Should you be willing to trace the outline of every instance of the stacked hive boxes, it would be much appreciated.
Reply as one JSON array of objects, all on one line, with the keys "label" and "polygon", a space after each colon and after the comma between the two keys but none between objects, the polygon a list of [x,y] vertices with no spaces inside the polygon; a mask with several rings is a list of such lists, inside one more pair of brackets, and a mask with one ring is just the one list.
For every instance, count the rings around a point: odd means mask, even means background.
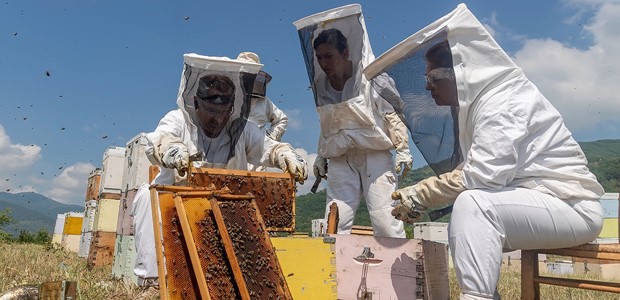
[{"label": "stacked hive boxes", "polygon": [[78,256],[81,257],[88,257],[92,236],[92,232],[94,228],[94,219],[97,206],[97,199],[100,187],[101,175],[101,168],[96,168],[89,175],[86,193],[84,215],[84,220],[82,226],[80,245]]},{"label": "stacked hive boxes", "polygon": [[65,220],[65,215],[64,213],[62,214],[58,214],[56,220],[55,227],[52,239],[52,246],[56,247],[60,247],[61,243]]},{"label": "stacked hive boxes", "polygon": [[80,239],[80,235],[83,219],[83,214],[76,212],[69,212],[65,214],[64,223],[61,241],[61,246],[64,250],[77,253],[79,250]]},{"label": "stacked hive boxes", "polygon": [[145,150],[147,143],[146,134],[142,133],[129,140],[126,145],[124,174],[122,181],[123,190],[118,211],[118,221],[116,225],[116,245],[112,270],[112,276],[136,283],[138,279],[133,272],[136,256],[134,240],[133,219],[131,215],[133,201],[139,187],[144,184],[148,184],[150,163],[146,157]]},{"label": "stacked hive boxes", "polygon": [[112,264],[114,255],[116,228],[119,205],[121,196],[123,171],[125,162],[125,147],[113,147],[106,149],[103,156],[100,185],[93,221],[93,226],[90,246],[88,254],[87,263],[88,267],[94,267],[108,265]]}]

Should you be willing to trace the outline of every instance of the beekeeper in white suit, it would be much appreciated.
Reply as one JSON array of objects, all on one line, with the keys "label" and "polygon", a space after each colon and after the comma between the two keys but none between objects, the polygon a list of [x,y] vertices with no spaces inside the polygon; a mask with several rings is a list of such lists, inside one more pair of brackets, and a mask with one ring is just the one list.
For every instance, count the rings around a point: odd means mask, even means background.
[{"label": "beekeeper in white suit", "polygon": [[[247,121],[250,105],[250,96],[256,75],[262,65],[223,57],[210,57],[187,53],[184,57],[184,68],[177,101],[178,109],[171,111],[162,118],[154,132],[147,134],[148,142],[146,154],[152,163],[160,166],[160,172],[151,184],[173,184],[182,181],[191,160],[197,166],[232,169],[247,170],[248,163],[280,168],[292,174],[298,182],[307,179],[307,164],[293,149],[289,144],[278,142],[268,137],[253,123]],[[135,238],[137,253],[134,271],[142,286],[153,285],[158,275],[157,268],[150,200],[149,186],[145,184],[138,190],[133,203]]]},{"label": "beekeeper in white suit", "polygon": [[[586,157],[565,126],[559,113],[498,45],[484,27],[462,3],[451,13],[413,35],[380,57],[363,72],[370,78],[387,71],[399,87],[423,85],[427,96],[438,106],[458,107],[458,129],[460,146],[464,161],[454,170],[396,191],[394,196],[402,202],[393,211],[397,219],[415,221],[429,208],[454,204],[448,231],[450,248],[458,281],[462,292],[461,299],[500,299],[497,289],[503,250],[559,248],[578,245],[594,240],[602,229],[603,211],[598,200],[603,193],[602,187],[587,167]],[[412,95],[421,91],[400,89],[400,95]],[[393,71],[405,64],[410,66],[399,72]],[[412,62],[416,60],[426,60],[419,65]]]},{"label": "beekeeper in white suit", "polygon": [[[285,113],[276,106],[266,95],[267,86],[272,79],[271,75],[262,70],[257,74],[252,93],[251,106],[248,119],[257,124],[260,129],[269,137],[277,141],[280,141],[287,128],[288,118]],[[255,53],[251,52],[241,52],[236,59],[260,64],[259,56]]]},{"label": "beekeeper in white suit", "polygon": [[[248,120],[254,122],[269,138],[280,141],[287,128],[288,118],[285,113],[276,106],[266,95],[267,86],[272,79],[271,75],[261,69],[257,75],[252,91],[251,104]],[[259,56],[253,52],[241,52],[236,59],[260,64]],[[262,166],[258,166],[250,164],[249,169],[255,171],[265,171],[266,167]]]},{"label": "beekeeper in white suit", "polygon": [[[315,98],[315,102],[320,119],[321,131],[318,143],[318,154],[313,168],[316,178],[327,178],[326,216],[332,202],[338,205],[339,220],[337,234],[349,234],[352,227],[356,211],[363,196],[368,207],[374,235],[386,237],[405,237],[403,223],[391,217],[392,201],[389,196],[396,188],[398,171],[404,176],[411,170],[413,159],[409,151],[407,129],[389,104],[375,93],[361,73],[364,66],[374,59],[367,35],[360,5],[349,5],[320,13],[298,20],[294,24],[298,29]],[[396,158],[394,163],[390,150],[395,150]]]}]

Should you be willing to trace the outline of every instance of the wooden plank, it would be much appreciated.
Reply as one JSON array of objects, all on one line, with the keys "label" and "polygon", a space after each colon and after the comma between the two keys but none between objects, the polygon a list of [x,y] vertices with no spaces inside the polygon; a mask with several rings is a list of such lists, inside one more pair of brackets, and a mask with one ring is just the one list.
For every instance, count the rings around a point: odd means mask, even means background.
[{"label": "wooden plank", "polygon": [[551,249],[535,250],[541,253],[558,255],[563,256],[580,257],[585,258],[600,259],[613,260],[620,261],[620,253],[604,252],[587,251],[581,250],[576,250],[564,248],[560,249]]},{"label": "wooden plank", "polygon": [[49,282],[45,282],[40,285],[39,289],[38,300],[58,300],[73,299],[77,299],[77,282],[73,281],[53,281]]},{"label": "wooden plank", "polygon": [[539,288],[539,283],[534,281],[534,277],[538,275],[538,254],[536,251],[526,250],[521,250],[521,300],[538,300],[540,295]]},{"label": "wooden plank", "polygon": [[159,202],[158,193],[156,189],[152,188],[150,190],[151,196],[151,200],[152,220],[153,224],[155,241],[156,253],[158,269],[158,277],[160,293],[160,300],[167,300],[167,287],[165,275],[165,268],[163,258],[163,250],[161,242],[161,236],[159,209]]},{"label": "wooden plank", "polygon": [[234,251],[231,238],[226,228],[225,223],[223,219],[222,213],[215,198],[211,198],[210,202],[221,237],[228,257],[234,277],[237,283],[238,288],[241,295],[242,299],[246,300],[250,300],[250,295],[244,280],[242,272],[240,268],[239,263]]},{"label": "wooden plank", "polygon": [[156,241],[156,243],[162,244],[165,270],[165,276],[167,287],[167,297],[171,300],[196,300],[200,299],[200,291],[195,276],[193,276],[191,260],[188,250],[184,241],[183,231],[180,225],[179,216],[175,208],[174,193],[158,192],[161,229],[161,238]]},{"label": "wooden plank", "polygon": [[422,240],[423,260],[425,285],[425,295],[428,295],[427,299],[431,300],[440,299],[450,299],[450,294],[448,270],[448,246],[445,244],[429,241]]},{"label": "wooden plank", "polygon": [[373,234],[373,229],[371,226],[367,226],[353,225],[350,233],[352,234],[363,235],[368,235],[372,236]]},{"label": "wooden plank", "polygon": [[592,290],[599,291],[616,293],[620,293],[620,283],[585,280],[565,278],[560,278],[540,276],[534,279],[536,282],[545,284],[575,288]]},{"label": "wooden plank", "polygon": [[326,233],[329,234],[336,234],[337,232],[339,217],[337,204],[334,201],[330,206],[328,216]]},{"label": "wooden plank", "polygon": [[201,266],[206,278],[206,282],[210,297],[214,299],[240,299],[233,273],[227,260],[226,253],[216,223],[210,203],[208,198],[199,198],[193,197],[183,199],[183,205],[187,214],[186,215],[193,239],[195,243]]},{"label": "wooden plank", "polygon": [[98,199],[107,199],[120,200],[121,196],[121,193],[111,193],[107,192],[105,193],[101,193]]},{"label": "wooden plank", "polygon": [[281,178],[288,179],[292,176],[287,172],[262,172],[241,170],[227,169],[205,168],[196,168],[190,165],[189,173],[193,176],[200,174],[226,175],[244,176],[253,177],[264,177],[264,176],[272,178]]},{"label": "wooden plank", "polygon": [[190,228],[187,217],[187,213],[182,203],[182,199],[177,195],[174,199],[176,209],[179,217],[179,221],[181,225],[182,229],[184,233],[184,239],[186,243],[194,272],[199,288],[201,299],[210,300],[211,298],[207,288],[206,281],[198,255],[192,234]]}]

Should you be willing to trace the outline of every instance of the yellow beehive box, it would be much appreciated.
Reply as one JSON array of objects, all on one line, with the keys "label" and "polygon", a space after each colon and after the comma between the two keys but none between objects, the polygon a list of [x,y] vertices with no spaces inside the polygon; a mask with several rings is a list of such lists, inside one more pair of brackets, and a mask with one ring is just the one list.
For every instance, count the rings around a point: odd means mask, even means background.
[{"label": "yellow beehive box", "polygon": [[98,204],[94,219],[94,227],[93,231],[104,232],[116,232],[120,200],[112,199],[101,199]]},{"label": "yellow beehive box", "polygon": [[78,237],[81,233],[83,219],[83,215],[82,214],[68,213],[69,214],[65,217],[65,221],[63,231],[63,235],[78,235]]},{"label": "yellow beehive box", "polygon": [[325,239],[322,237],[313,237],[293,235],[288,237],[271,237],[272,244],[276,250],[276,255],[281,266],[283,274],[286,279],[290,292],[294,299],[337,299],[336,272],[336,261],[333,240]]},{"label": "yellow beehive box", "polygon": [[599,235],[600,238],[612,238],[617,237],[619,236],[618,227],[618,218],[606,218],[605,220],[604,218],[603,228],[600,234]]}]

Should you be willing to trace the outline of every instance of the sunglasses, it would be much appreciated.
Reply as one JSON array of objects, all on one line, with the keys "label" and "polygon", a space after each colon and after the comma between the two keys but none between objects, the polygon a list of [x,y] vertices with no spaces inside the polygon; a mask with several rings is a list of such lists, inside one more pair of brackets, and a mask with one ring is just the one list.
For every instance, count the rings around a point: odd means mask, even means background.
[{"label": "sunglasses", "polygon": [[425,74],[425,78],[427,83],[433,86],[439,81],[445,79],[450,79],[454,78],[454,71],[450,68],[444,67],[440,67],[442,68],[436,68]]},{"label": "sunglasses", "polygon": [[234,96],[232,95],[214,95],[210,96],[202,97],[196,96],[199,98],[198,99],[212,103],[216,104],[221,103],[228,103],[232,102]]}]

